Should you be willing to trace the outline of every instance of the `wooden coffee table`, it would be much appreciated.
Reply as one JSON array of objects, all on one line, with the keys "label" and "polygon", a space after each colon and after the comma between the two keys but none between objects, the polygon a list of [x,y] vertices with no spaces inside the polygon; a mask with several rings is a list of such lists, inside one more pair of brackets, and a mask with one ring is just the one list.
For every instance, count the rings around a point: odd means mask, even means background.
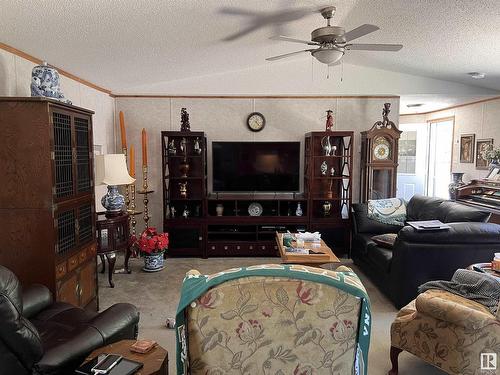
[{"label": "wooden coffee table", "polygon": [[[313,247],[313,242],[305,242],[305,247],[315,252],[317,254],[302,254],[286,252],[283,243],[283,237],[284,233],[276,233],[276,240],[281,258],[283,264],[297,264],[315,267],[319,267],[324,264],[329,263],[340,263],[340,261],[322,239],[319,247]],[[294,242],[291,246],[295,246]]]},{"label": "wooden coffee table", "polygon": [[168,375],[168,353],[165,349],[158,345],[148,353],[144,354],[135,353],[130,351],[130,346],[137,340],[123,340],[118,342],[117,342],[95,350],[87,357],[86,362],[94,358],[100,354],[106,353],[107,354],[117,354],[131,360],[143,363],[145,365],[135,375]]}]

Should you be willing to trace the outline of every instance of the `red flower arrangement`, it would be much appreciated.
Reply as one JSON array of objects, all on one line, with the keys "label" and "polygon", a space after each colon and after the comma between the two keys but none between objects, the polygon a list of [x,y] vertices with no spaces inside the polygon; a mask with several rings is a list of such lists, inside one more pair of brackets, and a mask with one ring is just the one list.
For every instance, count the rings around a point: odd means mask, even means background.
[{"label": "red flower arrangement", "polygon": [[169,240],[168,233],[158,233],[156,228],[151,227],[145,229],[137,240],[137,244],[142,253],[146,255],[154,254],[162,252],[168,248]]}]

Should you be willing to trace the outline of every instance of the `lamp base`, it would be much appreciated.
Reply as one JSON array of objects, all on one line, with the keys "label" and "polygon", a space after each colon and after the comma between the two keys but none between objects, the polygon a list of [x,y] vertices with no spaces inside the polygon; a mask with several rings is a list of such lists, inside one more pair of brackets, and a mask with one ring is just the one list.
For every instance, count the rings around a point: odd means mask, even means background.
[{"label": "lamp base", "polygon": [[124,196],[119,193],[117,185],[107,185],[107,194],[102,197],[101,203],[108,213],[118,213],[122,211],[124,206],[125,202]]}]

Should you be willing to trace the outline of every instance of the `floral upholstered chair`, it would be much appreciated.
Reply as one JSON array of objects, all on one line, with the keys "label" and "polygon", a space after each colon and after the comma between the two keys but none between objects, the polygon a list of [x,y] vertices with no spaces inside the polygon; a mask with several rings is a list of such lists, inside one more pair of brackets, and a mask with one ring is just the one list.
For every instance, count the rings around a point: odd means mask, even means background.
[{"label": "floral upholstered chair", "polygon": [[221,375],[225,374],[266,375],[354,374],[365,375],[370,334],[371,319],[369,301],[364,288],[357,276],[349,268],[341,267],[335,271],[296,265],[271,265],[266,265],[231,269],[212,275],[201,275],[196,271],[189,271],[184,281],[177,316],[177,374]]},{"label": "floral upholstered chair", "polygon": [[388,375],[398,375],[398,354],[404,350],[411,353],[450,374],[457,375],[492,375],[497,374],[495,370],[481,370],[481,353],[496,353],[496,357],[500,359],[500,326],[499,313],[496,317],[483,305],[443,290],[431,289],[421,294],[407,306],[401,309],[391,327],[391,356],[392,368]]}]

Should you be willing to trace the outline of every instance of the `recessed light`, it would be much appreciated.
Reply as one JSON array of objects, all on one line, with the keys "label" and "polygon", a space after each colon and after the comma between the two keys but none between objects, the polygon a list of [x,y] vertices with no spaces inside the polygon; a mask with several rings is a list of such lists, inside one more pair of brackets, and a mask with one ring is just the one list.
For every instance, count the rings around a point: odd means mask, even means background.
[{"label": "recessed light", "polygon": [[467,73],[471,78],[476,79],[484,79],[486,75],[485,73],[479,72],[471,72]]},{"label": "recessed light", "polygon": [[412,104],[407,104],[408,109],[409,108],[413,108],[420,107],[424,105],[423,103],[416,103]]}]

